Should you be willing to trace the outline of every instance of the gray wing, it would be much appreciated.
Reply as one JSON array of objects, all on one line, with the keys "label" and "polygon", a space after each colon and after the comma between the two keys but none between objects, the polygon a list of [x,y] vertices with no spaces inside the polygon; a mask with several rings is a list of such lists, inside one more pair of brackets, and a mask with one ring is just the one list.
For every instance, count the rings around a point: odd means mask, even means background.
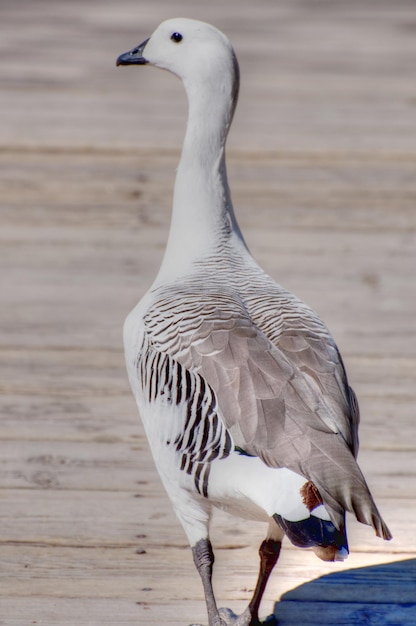
[{"label": "gray wing", "polygon": [[339,351],[330,333],[316,313],[291,294],[282,289],[276,293],[270,293],[259,298],[253,298],[248,302],[250,315],[256,325],[268,337],[275,347],[288,357],[291,363],[296,365],[308,381],[325,399],[330,411],[327,415],[327,419],[332,420],[332,426],[339,431],[356,458],[358,451],[358,429],[360,417],[356,395],[348,383],[345,368]]},{"label": "gray wing", "polygon": [[[268,466],[287,467],[303,475],[315,483],[336,525],[341,528],[345,509],[353,511],[359,520],[374,526],[378,534],[385,535],[386,531],[354,457],[353,420],[350,415],[348,386],[341,383],[345,374],[335,346],[327,340],[326,357],[322,357],[322,349],[317,349],[318,337],[312,328],[304,332],[306,344],[295,333],[283,335],[283,349],[279,348],[258,326],[249,314],[246,305],[231,293],[182,293],[178,290],[171,294],[165,294],[144,320],[154,346],[174,356],[185,369],[201,375],[215,392],[221,417],[235,444],[249,453],[260,457]],[[326,361],[325,371],[320,371]]]}]

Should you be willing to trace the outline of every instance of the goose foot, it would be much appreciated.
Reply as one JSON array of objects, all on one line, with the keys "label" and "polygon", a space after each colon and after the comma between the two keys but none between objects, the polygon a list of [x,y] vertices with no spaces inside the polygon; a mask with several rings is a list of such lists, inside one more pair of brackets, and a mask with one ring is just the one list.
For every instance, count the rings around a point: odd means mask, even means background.
[{"label": "goose foot", "polygon": [[[278,623],[273,614],[268,617],[263,621],[260,621],[256,619],[252,620],[250,611],[247,609],[241,615],[237,615],[231,610],[227,608],[221,608],[219,612],[221,620],[218,624],[216,622],[215,626],[277,626]],[[192,624],[189,626],[203,626],[200,624]]]},{"label": "goose foot", "polygon": [[[217,619],[214,623],[213,626],[229,626],[229,623],[224,621],[223,618],[219,618],[219,622]],[[202,626],[204,625],[198,624],[192,624],[189,626]]]},{"label": "goose foot", "polygon": [[277,626],[277,622],[276,618],[272,615],[268,617],[265,621],[261,621],[256,618],[253,618],[251,612],[248,607],[241,615],[236,615],[233,611],[227,608],[221,608],[219,611],[220,615],[226,626]]}]

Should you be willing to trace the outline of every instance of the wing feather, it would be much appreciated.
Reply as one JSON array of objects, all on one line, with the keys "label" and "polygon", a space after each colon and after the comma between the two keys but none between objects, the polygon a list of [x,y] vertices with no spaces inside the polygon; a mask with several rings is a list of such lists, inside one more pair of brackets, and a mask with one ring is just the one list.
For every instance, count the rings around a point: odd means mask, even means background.
[{"label": "wing feather", "polygon": [[[355,512],[360,520],[373,525],[379,535],[389,534],[380,517],[356,462],[358,414],[355,396],[348,386],[344,366],[335,344],[319,319],[305,306],[304,319],[299,309],[289,309],[288,322],[284,325],[272,297],[269,309],[262,300],[262,316],[256,315],[255,305],[224,289],[220,295],[199,290],[182,292],[176,288],[172,293],[163,292],[164,307],[155,306],[145,322],[152,343],[169,353],[185,367],[203,377],[214,392],[218,403],[218,414],[233,438],[234,444],[248,453],[260,457],[269,466],[286,467],[303,475],[317,485],[336,527],[343,527],[344,509]],[[161,309],[169,312],[169,331],[164,333],[159,330],[166,327]],[[279,319],[274,327],[270,318],[270,309]],[[182,311],[182,302],[186,302],[186,316]]]}]

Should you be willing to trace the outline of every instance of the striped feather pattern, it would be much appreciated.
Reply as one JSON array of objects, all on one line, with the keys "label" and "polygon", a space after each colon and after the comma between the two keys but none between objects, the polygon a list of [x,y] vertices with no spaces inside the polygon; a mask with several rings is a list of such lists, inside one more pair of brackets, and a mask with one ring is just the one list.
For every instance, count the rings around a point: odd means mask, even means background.
[{"label": "striped feather pattern", "polygon": [[227,255],[222,252],[221,263],[204,263],[204,268],[196,268],[189,278],[182,278],[180,283],[158,288],[153,291],[153,305],[144,316],[144,323],[152,345],[161,353],[165,353],[199,379],[203,378],[219,403],[220,429],[227,428],[235,444],[250,454],[260,457],[268,466],[286,467],[306,477],[317,485],[335,525],[342,530],[345,509],[354,512],[359,520],[373,525],[380,536],[388,534],[372,499],[365,481],[356,463],[358,415],[353,392],[349,389],[343,364],[335,344],[324,324],[310,308],[280,287],[256,266],[247,264],[242,267],[235,260],[227,270],[224,265]]},{"label": "striped feather pattern", "polygon": [[149,404],[161,401],[164,405],[180,407],[183,418],[179,430],[165,442],[167,449],[173,449],[177,455],[180,469],[193,477],[197,492],[206,498],[209,472],[209,463],[216,459],[226,458],[232,449],[232,440],[218,414],[216,396],[202,376],[188,370],[168,354],[155,349],[146,341],[142,346],[137,364],[137,371],[143,394]]}]

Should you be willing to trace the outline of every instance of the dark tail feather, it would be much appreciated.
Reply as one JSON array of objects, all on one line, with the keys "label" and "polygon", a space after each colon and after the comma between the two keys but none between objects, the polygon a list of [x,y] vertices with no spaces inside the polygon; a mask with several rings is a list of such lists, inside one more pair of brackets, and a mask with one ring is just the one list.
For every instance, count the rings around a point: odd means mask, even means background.
[{"label": "dark tail feather", "polygon": [[349,551],[346,533],[339,531],[331,521],[322,520],[312,515],[308,518],[298,521],[289,521],[277,514],[272,516],[276,522],[295,546],[303,548],[334,548],[336,552],[340,552],[346,555]]}]

